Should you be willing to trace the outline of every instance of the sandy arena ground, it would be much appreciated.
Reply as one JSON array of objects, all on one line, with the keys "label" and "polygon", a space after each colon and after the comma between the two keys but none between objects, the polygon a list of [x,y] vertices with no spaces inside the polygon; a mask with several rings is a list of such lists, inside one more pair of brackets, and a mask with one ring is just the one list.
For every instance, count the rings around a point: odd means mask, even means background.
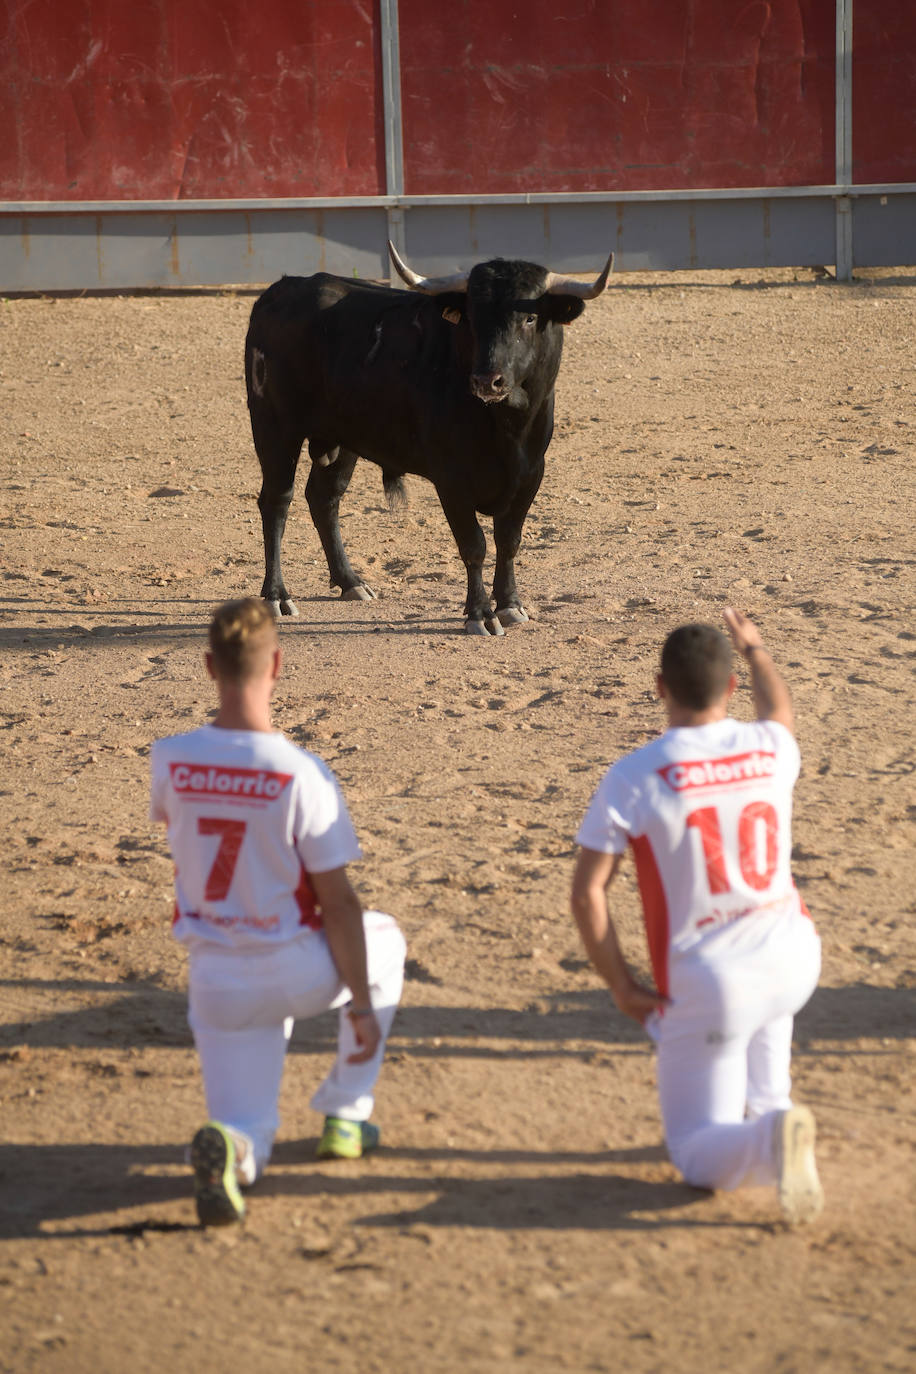
[{"label": "sandy arena ground", "polygon": [[[241,358],[251,294],[0,301],[2,508],[0,515],[0,817],[6,857],[1,929],[0,1370],[106,1374],[159,1370],[456,1374],[460,1371],[797,1374],[913,1369],[916,1351],[913,1236],[914,1052],[914,501],[916,271],[871,274],[848,288],[801,271],[621,276],[567,333],[555,438],[518,564],[521,591],[536,619],[496,641],[461,635],[464,574],[432,489],[410,478],[408,514],[388,516],[377,469],[361,464],[345,505],[344,538],[380,599],[346,605],[330,595],[316,534],[298,496],[285,543],[287,581],[302,618],[282,626],[287,668],[277,696],[277,724],[336,769],[366,850],[355,877],[365,901],[396,913],[409,940],[409,979],[378,1096],[384,1148],[364,1162],[320,1165],[312,1158],[319,1121],[306,1105],[333,1043],[329,1017],[295,1030],[273,1169],[251,1195],[247,1224],[226,1234],[197,1229],[183,1152],[205,1109],[184,1009],[184,955],[169,937],[171,867],[164,835],[146,820],[149,741],[204,720],[212,704],[200,661],[205,623],[216,601],[260,590],[263,566]],[[769,1191],[710,1196],[682,1185],[662,1148],[649,1041],[619,1015],[582,958],[567,906],[576,826],[606,764],[660,728],[652,681],[661,637],[684,619],[715,619],[730,600],[758,619],[793,689],[804,765],[796,796],[794,872],[825,941],[822,985],[796,1024],[795,1091],[817,1112],[827,1211],[810,1229],[786,1231]],[[632,870],[614,897],[629,952],[645,968]]]}]

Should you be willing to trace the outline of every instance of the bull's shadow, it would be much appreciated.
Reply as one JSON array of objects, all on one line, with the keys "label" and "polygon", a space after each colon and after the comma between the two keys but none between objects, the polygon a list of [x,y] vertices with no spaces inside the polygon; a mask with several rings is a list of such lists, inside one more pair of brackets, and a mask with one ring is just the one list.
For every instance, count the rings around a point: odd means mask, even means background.
[{"label": "bull's shadow", "polygon": [[[190,645],[202,651],[206,624],[216,603],[216,598],[193,602],[183,600],[182,607],[199,606],[196,619],[183,622],[170,618],[164,621],[161,610],[138,610],[126,605],[123,614],[145,618],[141,624],[119,624],[95,611],[90,618],[74,608],[42,608],[44,618],[68,623],[0,625],[0,647],[9,651],[19,648],[34,651],[36,647],[90,653],[101,643],[121,640],[159,650]],[[388,602],[383,610],[377,602],[348,604],[339,616],[310,619],[302,615],[282,620],[283,633],[289,634],[417,636],[433,634],[461,635],[461,629],[453,617],[407,612]],[[335,594],[319,594],[299,598],[302,604],[340,604],[340,597]],[[76,618],[94,624],[74,624]],[[0,610],[9,605],[0,599]]]}]

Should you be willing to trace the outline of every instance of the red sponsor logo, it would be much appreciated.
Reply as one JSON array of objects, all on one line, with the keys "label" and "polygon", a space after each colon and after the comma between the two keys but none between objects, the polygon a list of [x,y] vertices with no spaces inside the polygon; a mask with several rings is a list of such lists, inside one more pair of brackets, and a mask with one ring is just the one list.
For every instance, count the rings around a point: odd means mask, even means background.
[{"label": "red sponsor logo", "polygon": [[169,764],[172,785],[177,794],[185,798],[241,798],[272,801],[279,797],[291,780],[292,775],[263,770],[192,764],[178,762]]},{"label": "red sponsor logo", "polygon": [[775,771],[775,754],[756,750],[751,752],[723,758],[672,763],[657,771],[673,792],[683,792],[739,785],[771,777]]}]

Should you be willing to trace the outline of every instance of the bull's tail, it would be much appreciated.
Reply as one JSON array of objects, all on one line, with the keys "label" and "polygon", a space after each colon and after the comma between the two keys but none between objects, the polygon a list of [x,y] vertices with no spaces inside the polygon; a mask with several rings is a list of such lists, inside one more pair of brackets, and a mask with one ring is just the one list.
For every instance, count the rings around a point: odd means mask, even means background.
[{"label": "bull's tail", "polygon": [[389,510],[393,514],[398,514],[407,507],[407,496],[402,477],[383,468],[382,473],[384,490]]}]

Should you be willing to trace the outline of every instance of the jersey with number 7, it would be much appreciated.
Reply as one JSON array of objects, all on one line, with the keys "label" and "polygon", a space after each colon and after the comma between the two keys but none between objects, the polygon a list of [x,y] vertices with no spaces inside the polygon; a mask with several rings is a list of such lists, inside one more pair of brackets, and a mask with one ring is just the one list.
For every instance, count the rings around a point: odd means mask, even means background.
[{"label": "jersey with number 7", "polygon": [[667,997],[669,958],[686,950],[723,925],[789,904],[804,911],[790,873],[792,790],[800,769],[799,748],[788,729],[775,721],[740,722],[730,717],[700,727],[670,728],[662,736],[614,764],[603,777],[576,837],[581,846],[604,853],[623,853],[629,843],[634,854],[653,971],[658,991]]},{"label": "jersey with number 7", "polygon": [[319,928],[323,922],[308,875],[344,866],[360,858],[360,848],[335,778],[323,761],[293,744],[278,732],[230,730],[207,725],[191,732],[157,741],[152,748],[151,819],[166,822],[175,868],[174,937],[188,945],[256,946],[294,939],[302,927]]}]

